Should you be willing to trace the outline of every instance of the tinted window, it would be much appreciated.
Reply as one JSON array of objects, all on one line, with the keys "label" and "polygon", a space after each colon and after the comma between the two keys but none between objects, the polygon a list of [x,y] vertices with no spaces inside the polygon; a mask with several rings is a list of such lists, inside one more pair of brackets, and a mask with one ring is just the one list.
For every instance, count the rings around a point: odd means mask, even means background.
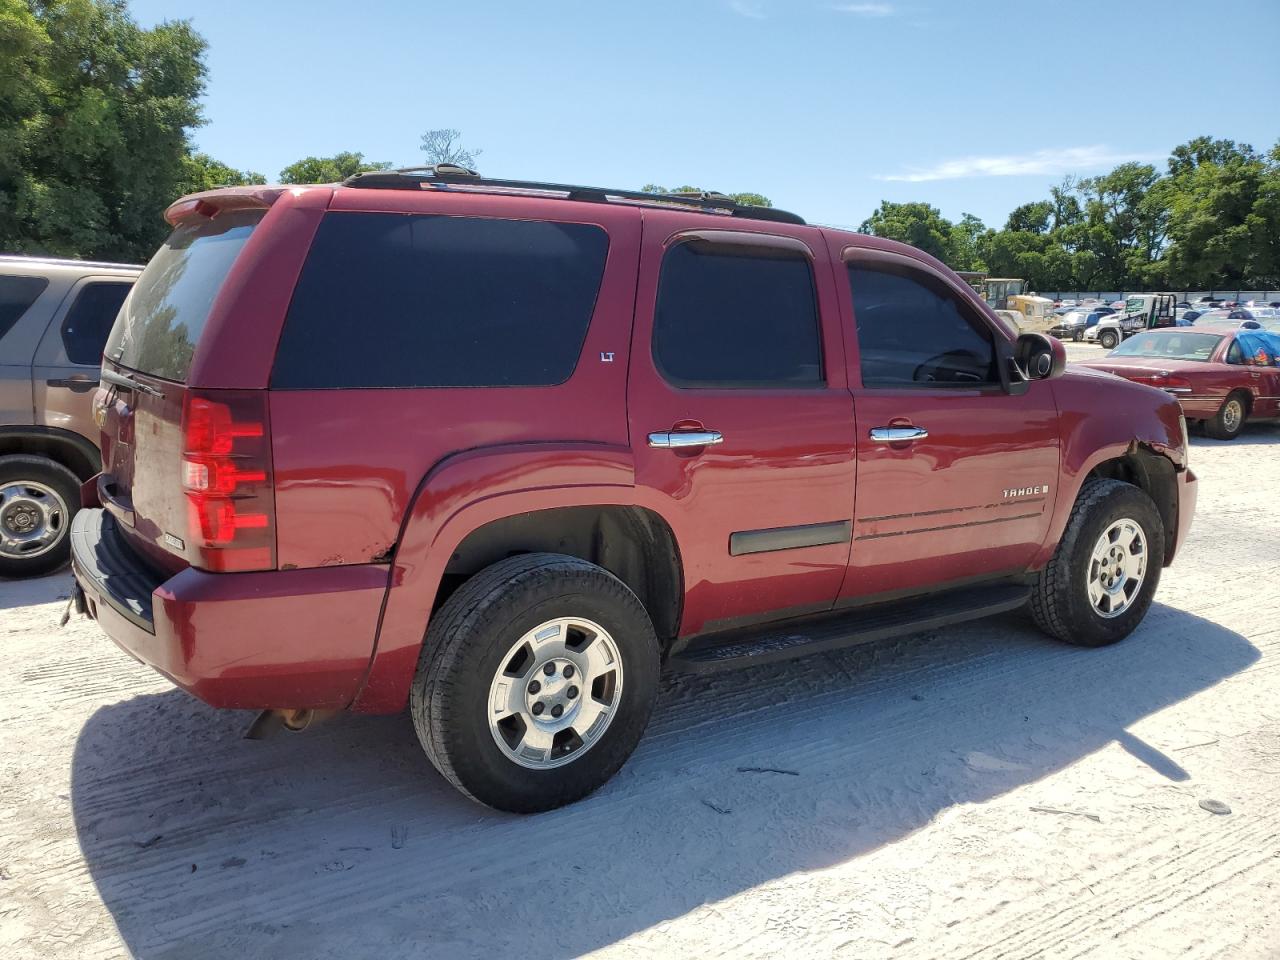
[{"label": "tinted window", "polygon": [[274,368],[272,386],[283,388],[435,387],[550,385],[564,382],[574,370],[594,308],[608,250],[608,236],[599,226],[550,222],[373,213],[331,213],[321,223],[293,297]]},{"label": "tinted window", "polygon": [[107,342],[106,355],[126,367],[169,380],[183,381],[215,298],[234,261],[264,212],[260,210],[227,210],[212,218],[181,225],[175,229],[141,274],[128,297]]},{"label": "tinted window", "polygon": [[129,283],[88,283],[80,291],[63,321],[61,335],[66,355],[71,363],[97,366],[100,362],[106,341],[121,306],[130,288]]},{"label": "tinted window", "polygon": [[1230,364],[1241,365],[1245,364],[1245,359],[1243,351],[1238,341],[1233,339],[1227,350],[1226,357],[1226,362]]},{"label": "tinted window", "polygon": [[4,336],[11,329],[47,286],[47,279],[38,277],[0,276],[0,337]]},{"label": "tinted window", "polygon": [[998,377],[992,333],[950,289],[927,274],[899,267],[850,265],[849,274],[864,386],[973,384],[995,382]]},{"label": "tinted window", "polygon": [[807,257],[795,250],[716,244],[698,240],[679,243],[665,254],[662,264],[653,331],[653,358],[662,375],[674,385],[692,387],[808,386],[823,383],[818,315],[811,268]]}]

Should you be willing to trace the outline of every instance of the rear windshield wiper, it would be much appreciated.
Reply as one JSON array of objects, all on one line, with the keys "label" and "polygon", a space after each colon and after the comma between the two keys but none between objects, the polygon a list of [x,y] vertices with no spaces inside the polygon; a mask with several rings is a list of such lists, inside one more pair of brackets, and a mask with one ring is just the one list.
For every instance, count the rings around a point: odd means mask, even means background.
[{"label": "rear windshield wiper", "polygon": [[163,392],[149,385],[124,374],[105,369],[101,371],[101,380],[114,385],[127,388],[159,398],[164,398]]}]

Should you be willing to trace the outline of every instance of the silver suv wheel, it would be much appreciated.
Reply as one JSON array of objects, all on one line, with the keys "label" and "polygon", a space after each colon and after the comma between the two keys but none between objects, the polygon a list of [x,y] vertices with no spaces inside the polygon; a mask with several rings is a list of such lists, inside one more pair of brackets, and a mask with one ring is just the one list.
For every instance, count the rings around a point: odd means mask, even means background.
[{"label": "silver suv wheel", "polygon": [[496,743],[509,759],[523,767],[540,770],[558,767],[577,759],[598,742],[613,721],[623,688],[623,666],[616,644],[605,628],[589,620],[567,617],[546,621],[521,636],[505,654],[490,686],[488,706],[489,729]]},{"label": "silver suv wheel", "polygon": [[40,556],[55,548],[66,533],[70,514],[67,504],[59,493],[51,487],[39,482],[28,480],[9,481],[0,487],[0,557],[22,560]]},{"label": "silver suv wheel", "polygon": [[1140,525],[1132,519],[1122,518],[1109,525],[1094,546],[1088,570],[1088,595],[1095,612],[1105,618],[1116,617],[1128,609],[1138,595],[1146,574],[1148,554],[1145,535]]}]

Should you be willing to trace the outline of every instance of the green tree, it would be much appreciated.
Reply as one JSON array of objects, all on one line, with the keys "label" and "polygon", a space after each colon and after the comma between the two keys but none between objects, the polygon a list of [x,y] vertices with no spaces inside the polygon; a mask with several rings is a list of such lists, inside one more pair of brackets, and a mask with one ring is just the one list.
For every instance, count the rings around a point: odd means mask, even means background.
[{"label": "green tree", "polygon": [[129,260],[145,259],[168,231],[159,213],[180,193],[188,179],[188,132],[202,122],[197,100],[203,89],[205,44],[186,21],[165,22],[147,31],[135,25],[122,3],[105,0],[0,0],[0,249]]},{"label": "green tree", "polygon": [[239,186],[266,183],[264,176],[256,172],[236,170],[203,153],[198,152],[189,154],[183,159],[184,177],[178,188],[180,194],[200,192],[223,186]]},{"label": "green tree", "polygon": [[1019,206],[1010,213],[1006,225],[1005,230],[1024,231],[1036,233],[1049,233],[1054,213],[1054,204],[1048,201],[1036,201]]},{"label": "green tree", "polygon": [[287,184],[337,183],[359,173],[383,170],[392,167],[389,162],[367,161],[362,153],[354,152],[342,152],[330,157],[306,157],[284,168],[280,173],[280,182]]},{"label": "green tree", "polygon": [[897,203],[883,200],[876,211],[859,226],[860,232],[909,244],[940,259],[946,259],[952,247],[952,223],[941,215],[940,209],[924,203],[915,202]]}]

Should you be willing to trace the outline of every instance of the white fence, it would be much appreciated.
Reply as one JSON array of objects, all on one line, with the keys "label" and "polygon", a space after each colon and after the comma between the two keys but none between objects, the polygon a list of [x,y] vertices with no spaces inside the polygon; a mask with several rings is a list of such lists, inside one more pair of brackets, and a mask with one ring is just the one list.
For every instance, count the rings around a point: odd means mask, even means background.
[{"label": "white fence", "polygon": [[[1280,290],[1220,290],[1158,291],[1174,293],[1179,299],[1195,303],[1205,297],[1243,302],[1254,300],[1268,302],[1280,300]],[[1097,299],[1108,302],[1146,291],[1132,291],[1127,293],[1118,291],[1044,291],[1037,294],[1054,300],[1067,299]]]}]

